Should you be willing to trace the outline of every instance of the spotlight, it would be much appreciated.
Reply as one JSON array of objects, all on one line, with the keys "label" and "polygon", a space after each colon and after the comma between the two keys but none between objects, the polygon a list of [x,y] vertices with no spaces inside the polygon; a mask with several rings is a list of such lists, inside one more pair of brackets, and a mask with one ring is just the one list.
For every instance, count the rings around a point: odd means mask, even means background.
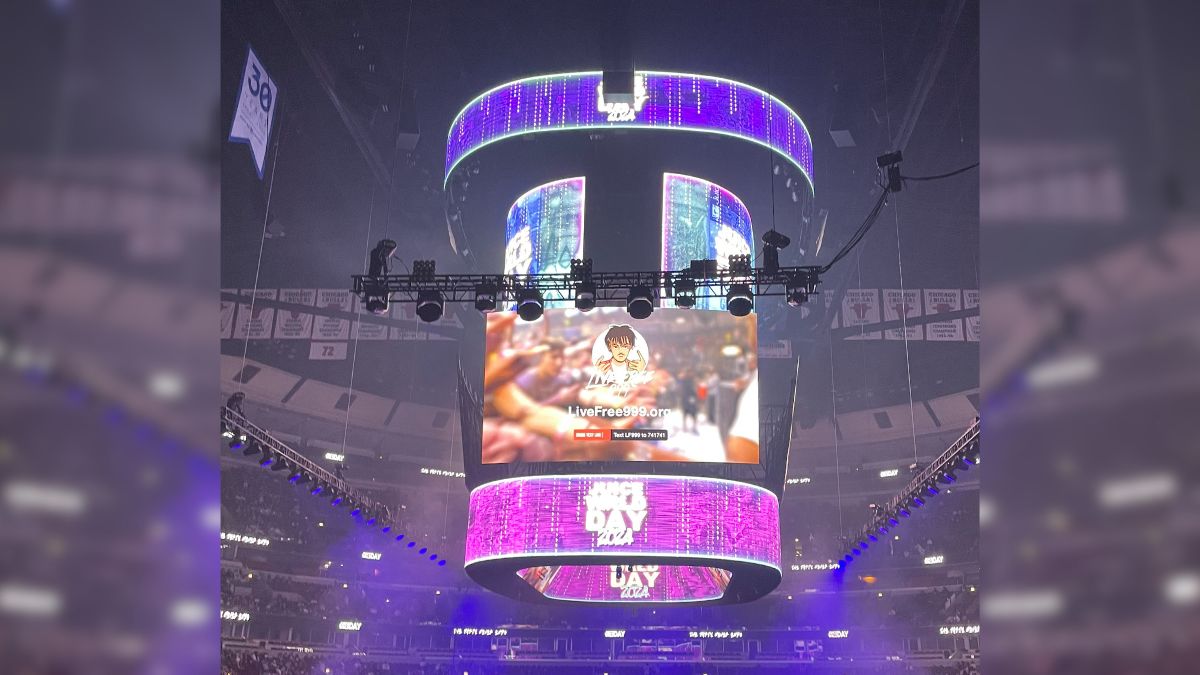
[{"label": "spotlight", "polygon": [[389,305],[387,296],[367,296],[365,303],[365,307],[368,312],[378,315],[383,315],[387,314]]},{"label": "spotlight", "polygon": [[695,290],[696,288],[695,281],[691,279],[680,279],[675,282],[674,290],[675,292],[675,305],[680,308],[690,308],[694,307],[696,301]]},{"label": "spotlight", "polygon": [[648,317],[653,313],[654,307],[654,296],[652,291],[647,287],[643,285],[639,285],[630,290],[626,305],[628,312],[633,319],[644,319]]},{"label": "spotlight", "polygon": [[534,321],[538,319],[542,316],[544,309],[544,299],[540,291],[535,288],[523,288],[517,294],[517,312],[521,319],[528,321]]},{"label": "spotlight", "polygon": [[404,539],[405,537],[405,535],[404,534],[400,534],[395,537],[396,542],[397,541],[400,541]]},{"label": "spotlight", "polygon": [[412,548],[415,546],[415,542],[413,541],[409,541],[407,545],[409,547],[407,548]]},{"label": "spotlight", "polygon": [[388,533],[392,530],[390,526],[383,526],[385,527],[381,528],[381,533]]},{"label": "spotlight", "polygon": [[575,287],[575,308],[581,312],[587,312],[593,309],[596,305],[596,287],[594,283],[589,281],[579,283]]},{"label": "spotlight", "polygon": [[444,307],[444,296],[440,291],[434,290],[420,290],[417,295],[417,302],[416,313],[423,321],[432,323],[438,320],[443,315]]},{"label": "spotlight", "polygon": [[290,473],[288,478],[289,482],[293,483],[297,483],[301,482],[300,480],[304,474],[299,468],[294,468]]},{"label": "spotlight", "polygon": [[474,303],[476,310],[485,313],[495,311],[497,304],[497,290],[495,286],[489,283],[483,283],[476,286],[475,291],[475,301]]},{"label": "spotlight", "polygon": [[897,526],[900,524],[898,520],[893,516],[889,516],[888,521],[890,526]]},{"label": "spotlight", "polygon": [[247,440],[247,436],[245,433],[241,433],[230,441],[228,445],[230,449],[236,450],[242,448],[246,444]]},{"label": "spotlight", "polygon": [[267,467],[272,464],[275,459],[275,454],[270,450],[264,447],[263,452],[263,456],[259,463],[261,467]]},{"label": "spotlight", "polygon": [[861,555],[861,551],[856,547],[856,548],[852,549],[851,553],[855,556],[859,556]]},{"label": "spotlight", "polygon": [[315,496],[320,494],[324,488],[323,483],[317,482],[311,490],[310,493]]},{"label": "spotlight", "polygon": [[932,496],[937,495],[940,491],[936,486],[934,482],[930,482],[927,486],[928,493]]},{"label": "spotlight", "polygon": [[423,555],[427,553],[427,548],[423,547],[417,552],[421,555]]},{"label": "spotlight", "polygon": [[918,496],[914,496],[911,501],[917,506],[923,506],[926,502],[922,497]]},{"label": "spotlight", "polygon": [[904,516],[902,517],[907,517],[911,516],[911,512],[906,508],[902,507],[899,511],[900,515]]},{"label": "spotlight", "polygon": [[446,560],[441,560],[439,561],[438,562],[438,566],[440,566],[444,567],[446,564]]},{"label": "spotlight", "polygon": [[807,287],[801,280],[792,278],[788,280],[785,287],[787,302],[791,307],[797,307],[805,303],[809,299],[809,295]]},{"label": "spotlight", "polygon": [[946,484],[951,484],[956,482],[956,475],[951,471],[945,471],[939,478],[940,481]]},{"label": "spotlight", "polygon": [[877,542],[878,538],[873,534],[868,534],[868,539],[872,542]]},{"label": "spotlight", "polygon": [[868,548],[870,548],[869,547],[868,543],[864,540],[859,542],[859,547],[864,550]]},{"label": "spotlight", "polygon": [[974,465],[973,461],[966,457],[961,457],[956,465],[959,471],[966,471],[970,469],[970,467]]},{"label": "spotlight", "polygon": [[221,425],[221,437],[226,438],[232,439],[235,435],[233,428],[228,424],[222,420]]},{"label": "spotlight", "polygon": [[271,471],[280,471],[287,470],[291,468],[290,462],[281,458],[271,466]]},{"label": "spotlight", "polygon": [[361,508],[356,506],[351,510],[349,515],[353,517],[359,515],[361,512]]},{"label": "spotlight", "polygon": [[331,501],[331,506],[338,506],[343,503],[344,500],[342,496],[339,495],[334,497]]},{"label": "spotlight", "polygon": [[243,451],[243,455],[248,457],[259,453],[263,450],[261,444],[257,440],[253,441],[249,441]]},{"label": "spotlight", "polygon": [[747,316],[753,309],[753,296],[748,284],[735,284],[730,287],[726,297],[728,310],[733,315],[739,317]]},{"label": "spotlight", "polygon": [[308,482],[312,480],[311,474],[305,471],[300,473],[300,476],[296,482],[299,484],[303,484]]}]

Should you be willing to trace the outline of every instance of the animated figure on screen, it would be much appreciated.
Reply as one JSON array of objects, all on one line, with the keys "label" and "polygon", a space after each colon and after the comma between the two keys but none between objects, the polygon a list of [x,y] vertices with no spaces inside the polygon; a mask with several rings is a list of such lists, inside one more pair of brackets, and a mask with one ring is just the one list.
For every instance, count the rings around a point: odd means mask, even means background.
[{"label": "animated figure on screen", "polygon": [[604,383],[618,385],[633,384],[633,373],[644,373],[647,365],[646,358],[640,349],[639,342],[645,343],[629,325],[611,325],[604,336],[603,341],[608,353],[607,356],[600,354],[598,359],[594,351],[594,364]]}]

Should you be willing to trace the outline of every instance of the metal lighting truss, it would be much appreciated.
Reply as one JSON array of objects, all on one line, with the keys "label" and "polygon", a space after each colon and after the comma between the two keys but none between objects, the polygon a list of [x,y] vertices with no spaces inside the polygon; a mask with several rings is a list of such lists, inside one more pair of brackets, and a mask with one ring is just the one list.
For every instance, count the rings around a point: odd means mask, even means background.
[{"label": "metal lighting truss", "polygon": [[978,416],[962,435],[927,466],[920,470],[897,495],[881,506],[872,522],[863,527],[851,541],[849,554],[861,542],[889,527],[890,519],[898,519],[901,508],[907,508],[914,497],[929,498],[928,494],[921,496],[926,487],[937,482],[940,477],[948,472],[954,471],[960,459],[977,452],[980,435],[980,420]]},{"label": "metal lighting truss", "polygon": [[786,296],[790,289],[802,289],[806,295],[816,293],[821,268],[813,266],[800,267],[783,267],[770,271],[760,268],[738,271],[723,269],[695,275],[689,270],[674,271],[557,273],[527,275],[429,274],[371,276],[354,274],[352,291],[357,294],[376,295],[390,294],[392,302],[417,302],[420,291],[439,291],[444,302],[473,302],[482,288],[494,294],[498,307],[517,301],[518,292],[534,290],[540,292],[545,301],[569,301],[574,300],[577,286],[582,283],[594,284],[596,304],[623,303],[633,288],[644,287],[663,298],[674,298],[682,291],[699,298],[725,298],[732,285],[747,284],[753,296]]},{"label": "metal lighting truss", "polygon": [[385,510],[372,500],[349,486],[348,482],[332,473],[272,436],[265,430],[251,422],[242,415],[226,407],[221,407],[221,420],[226,427],[247,434],[247,442],[257,441],[279,461],[286,461],[294,470],[308,474],[310,480],[325,487],[330,495],[343,497],[346,502],[361,508],[367,518],[374,517],[378,520],[377,524],[381,526],[390,526],[391,522],[382,522],[385,518]]}]

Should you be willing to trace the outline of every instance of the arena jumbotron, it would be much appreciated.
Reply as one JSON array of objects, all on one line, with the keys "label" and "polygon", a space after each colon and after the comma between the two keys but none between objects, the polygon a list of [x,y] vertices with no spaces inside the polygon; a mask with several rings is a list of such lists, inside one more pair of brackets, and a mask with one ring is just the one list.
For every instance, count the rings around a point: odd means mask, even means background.
[{"label": "arena jumbotron", "polygon": [[[966,66],[979,52],[974,3],[937,3],[918,12],[850,4],[799,9],[768,6],[679,13],[657,3],[550,9],[529,4],[490,10],[496,22],[464,22],[442,9],[358,1],[334,7],[225,4],[222,21],[223,151],[220,438],[222,443],[221,626],[224,673],[521,672],[843,672],[977,672],[979,652],[979,347],[977,131],[977,74]],[[960,119],[953,138],[942,132],[949,114]]]}]

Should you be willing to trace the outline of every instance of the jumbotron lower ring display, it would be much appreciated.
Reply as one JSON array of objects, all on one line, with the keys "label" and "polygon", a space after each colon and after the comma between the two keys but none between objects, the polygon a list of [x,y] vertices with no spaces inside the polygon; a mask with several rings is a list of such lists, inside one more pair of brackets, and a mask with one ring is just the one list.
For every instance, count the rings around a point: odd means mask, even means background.
[{"label": "jumbotron lower ring display", "polygon": [[741,482],[698,477],[594,474],[590,475],[519,477],[486,484],[475,489],[470,497],[464,569],[476,582],[497,592],[525,601],[615,603],[740,603],[759,598],[774,589],[781,580],[778,499],[771,490]]}]

